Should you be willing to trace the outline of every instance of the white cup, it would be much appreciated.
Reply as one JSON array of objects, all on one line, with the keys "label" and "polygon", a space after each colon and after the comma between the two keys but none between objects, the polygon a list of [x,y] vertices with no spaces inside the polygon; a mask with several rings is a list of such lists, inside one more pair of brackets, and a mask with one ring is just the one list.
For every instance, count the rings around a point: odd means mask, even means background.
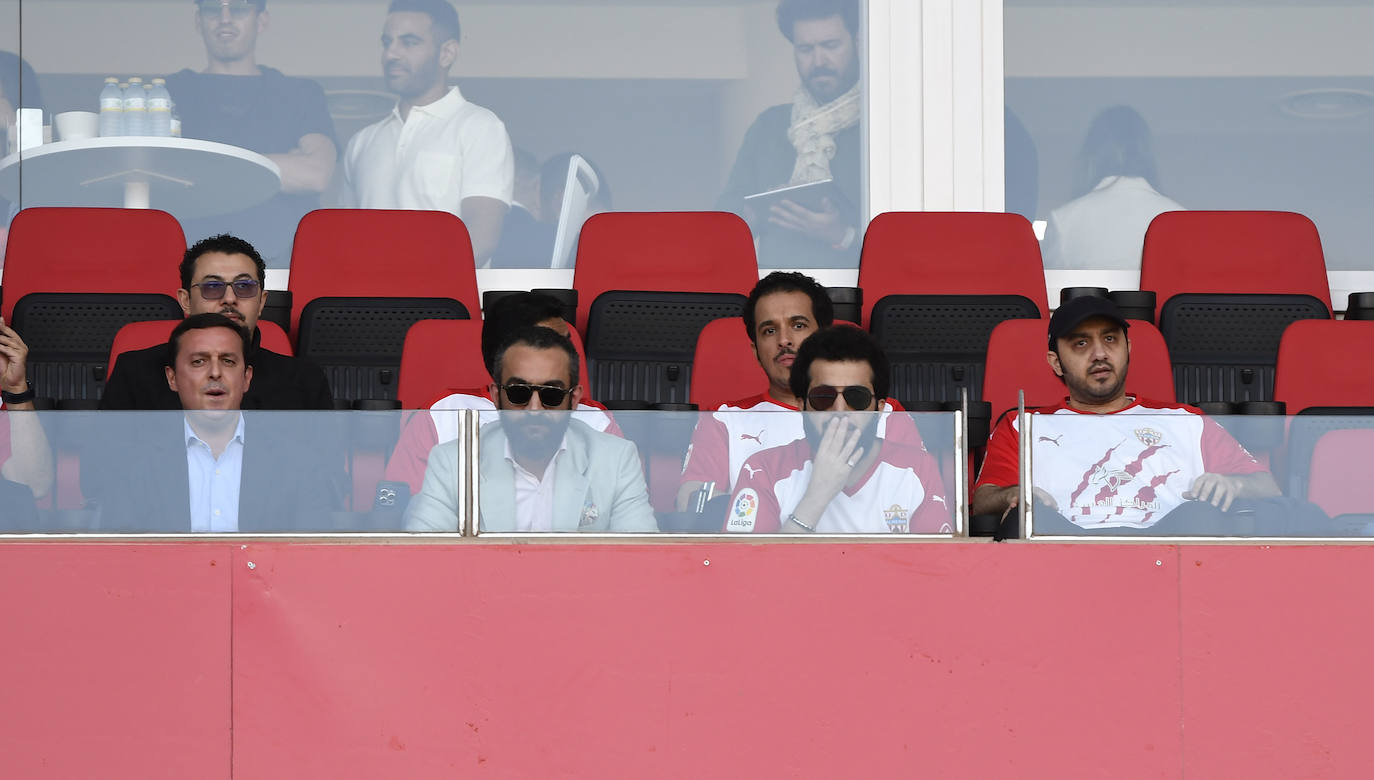
[{"label": "white cup", "polygon": [[61,141],[79,140],[95,138],[98,134],[99,126],[99,116],[96,112],[82,111],[70,111],[57,114],[54,121]]}]

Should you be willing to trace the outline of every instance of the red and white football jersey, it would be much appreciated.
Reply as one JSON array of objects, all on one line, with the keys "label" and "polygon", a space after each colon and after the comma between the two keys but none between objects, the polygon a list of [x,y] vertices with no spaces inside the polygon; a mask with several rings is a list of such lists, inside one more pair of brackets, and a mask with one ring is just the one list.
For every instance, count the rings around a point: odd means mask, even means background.
[{"label": "red and white football jersey", "polygon": [[[702,414],[693,435],[684,466],[683,482],[715,483],[720,492],[734,489],[742,464],[752,455],[762,450],[787,444],[804,437],[803,419],[796,408],[763,394],[732,403],[722,405],[714,412]],[[918,448],[924,448],[921,438],[909,414],[887,415],[879,424],[877,435]],[[902,406],[889,398],[882,407],[883,412],[902,412]],[[889,420],[893,429],[887,431]]]},{"label": "red and white football jersey", "polygon": [[[1137,399],[1128,407],[1110,414],[1095,414],[1071,409],[1066,402],[1037,410],[1032,421],[1032,462],[1034,486],[1052,495],[1062,515],[1083,528],[1149,527],[1186,500],[1183,495],[1201,474],[1243,475],[1265,470],[1229,433],[1194,407]],[[986,484],[1004,487],[1019,484],[1019,427],[1015,414],[1007,414],[992,435],[974,490]]]},{"label": "red and white football jersey", "polygon": [[[410,485],[412,496],[420,491],[430,451],[437,445],[457,439],[462,409],[479,411],[479,425],[485,425],[498,419],[498,413],[492,400],[484,394],[458,392],[447,395],[432,405],[429,412],[419,411],[408,414],[403,421],[399,440],[386,466],[384,480],[405,482]],[[593,401],[583,400],[574,416],[595,430],[622,437],[622,432],[605,408]]]},{"label": "red and white football jersey", "polygon": [[[879,456],[858,484],[839,491],[816,523],[817,533],[951,533],[954,524],[953,509],[947,498],[936,461],[926,450],[894,441],[884,441]],[[756,453],[743,464],[739,484],[732,497],[724,529],[730,532],[775,532],[780,528],[782,519],[793,513],[808,487],[812,472],[810,443],[803,439]]]}]

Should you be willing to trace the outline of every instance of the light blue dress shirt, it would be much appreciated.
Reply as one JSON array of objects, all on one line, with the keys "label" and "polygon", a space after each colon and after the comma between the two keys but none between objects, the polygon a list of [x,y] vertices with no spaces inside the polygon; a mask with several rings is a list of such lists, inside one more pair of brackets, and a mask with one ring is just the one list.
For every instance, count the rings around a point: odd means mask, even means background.
[{"label": "light blue dress shirt", "polygon": [[240,413],[234,436],[219,457],[215,458],[209,445],[195,433],[188,421],[184,421],[187,452],[191,530],[197,533],[236,533],[238,529],[238,515],[244,439],[244,419]]}]

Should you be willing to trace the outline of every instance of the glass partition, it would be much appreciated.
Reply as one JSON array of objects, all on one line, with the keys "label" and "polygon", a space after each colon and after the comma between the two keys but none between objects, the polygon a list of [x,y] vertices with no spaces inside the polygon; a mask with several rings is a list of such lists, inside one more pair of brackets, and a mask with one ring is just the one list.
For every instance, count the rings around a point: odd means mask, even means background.
[{"label": "glass partition", "polygon": [[950,537],[962,528],[961,428],[955,413],[865,413],[619,410],[610,413],[502,412],[481,428],[478,501],[480,506],[478,533],[624,533],[913,534]]},{"label": "glass partition", "polygon": [[1043,220],[1045,268],[1138,272],[1142,237],[1151,217],[1165,210],[1287,210],[1311,216],[1320,230],[1328,269],[1334,272],[1374,270],[1367,246],[1367,205],[1374,196],[1374,182],[1359,173],[1374,163],[1374,64],[1363,54],[1374,11],[1368,3],[1319,0],[1308,2],[1141,3],[1113,0],[1049,3],[1038,0],[1007,0],[1005,18],[1006,105],[1028,132],[1029,144],[1013,146],[1008,135],[1007,172],[1039,159],[1037,220]]},{"label": "glass partition", "polygon": [[1067,413],[1027,415],[1027,438],[1021,442],[1023,483],[1032,487],[1030,537],[1357,537],[1374,535],[1374,493],[1365,464],[1374,444],[1374,417],[1349,414],[1280,416],[1256,415],[1203,416],[1181,409],[1171,412],[1098,415]]},{"label": "glass partition", "polygon": [[23,51],[43,91],[42,123],[53,127],[53,142],[0,162],[0,195],[22,206],[152,206],[177,216],[189,242],[227,231],[251,240],[273,268],[289,267],[295,223],[312,208],[339,206],[444,210],[464,217],[482,268],[565,268],[584,219],[601,211],[730,210],[750,219],[763,266],[854,268],[864,227],[863,82],[859,68],[863,0],[839,0],[822,10],[779,15],[779,3],[736,0],[707,3],[616,2],[456,3],[458,15],[405,12],[388,16],[386,3],[237,0],[4,0],[0,5],[0,49]]},{"label": "glass partition", "polygon": [[[389,480],[384,466],[395,447],[404,421],[403,412],[218,412],[0,411],[0,533],[197,534],[201,533],[298,534],[406,531],[403,512],[410,493],[405,481]],[[454,412],[444,431],[453,437],[429,459],[450,470],[433,478],[457,496],[467,495],[464,413]],[[461,516],[457,509],[435,531],[459,532]],[[455,507],[465,506],[465,499],[453,498]]]}]

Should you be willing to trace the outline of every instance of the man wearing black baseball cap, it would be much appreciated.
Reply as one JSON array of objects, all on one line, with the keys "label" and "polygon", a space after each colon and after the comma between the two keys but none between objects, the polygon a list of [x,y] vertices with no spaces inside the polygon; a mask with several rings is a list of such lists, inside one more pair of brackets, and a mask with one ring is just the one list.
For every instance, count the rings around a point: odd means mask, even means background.
[{"label": "man wearing black baseball cap", "polygon": [[[1087,296],[1070,299],[1055,312],[1049,322],[1047,363],[1065,384],[1069,395],[1059,405],[1036,409],[1032,455],[1035,470],[1036,528],[1077,533],[1116,529],[1138,530],[1153,527],[1176,508],[1208,505],[1225,513],[1237,498],[1267,498],[1280,494],[1272,477],[1236,440],[1194,407],[1139,398],[1126,392],[1130,352],[1128,323],[1114,303],[1104,298]],[[1019,478],[1019,433],[1016,415],[1008,415],[999,423],[990,440],[986,458],[975,485],[971,513],[1004,515],[1017,505]],[[1084,421],[1083,415],[1113,415],[1113,420]]]}]

